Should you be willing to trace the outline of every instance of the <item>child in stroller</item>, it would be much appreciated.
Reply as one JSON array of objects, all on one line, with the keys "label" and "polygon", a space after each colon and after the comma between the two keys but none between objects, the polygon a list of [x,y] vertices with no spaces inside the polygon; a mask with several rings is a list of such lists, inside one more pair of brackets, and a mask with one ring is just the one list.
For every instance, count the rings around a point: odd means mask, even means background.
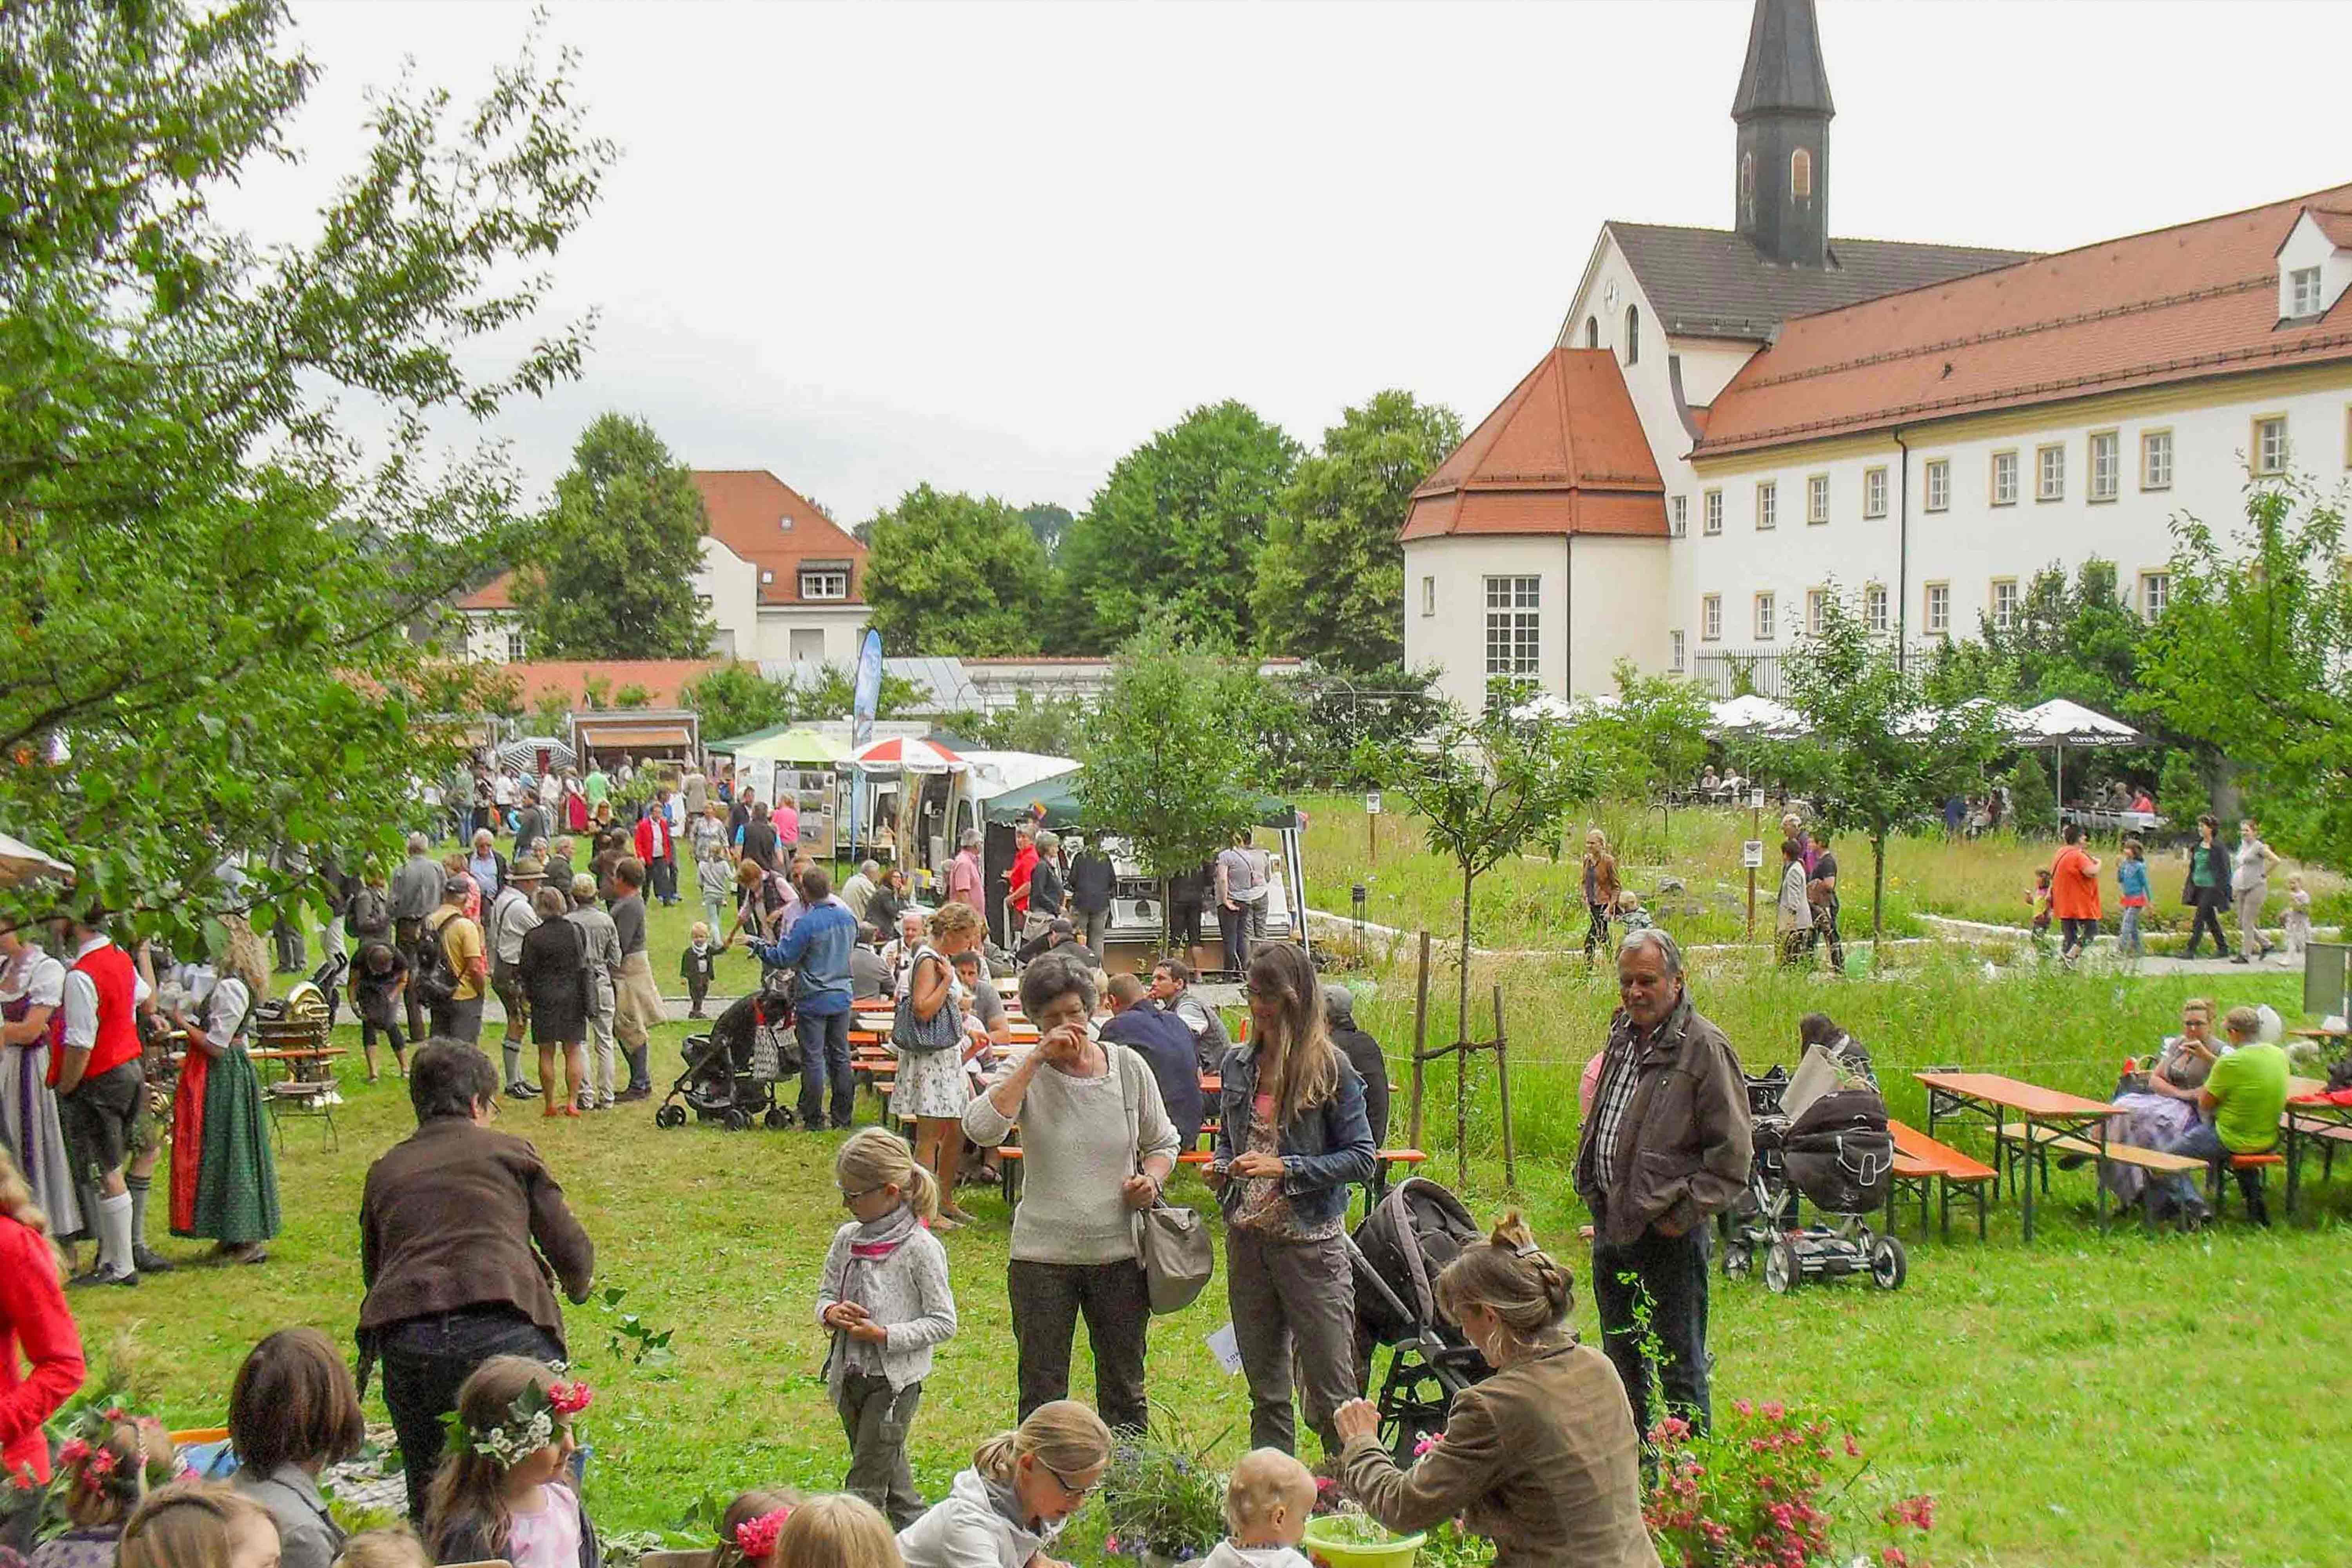
[{"label": "child in stroller", "polygon": [[[1874,1232],[1864,1219],[1885,1205],[1894,1152],[1885,1109],[1864,1049],[1823,1015],[1814,1014],[1800,1024],[1806,1052],[1794,1076],[1782,1068],[1746,1079],[1752,1120],[1753,1150],[1748,1194],[1718,1221],[1723,1232],[1722,1269],[1727,1279],[1746,1277],[1761,1253],[1766,1288],[1777,1295],[1792,1292],[1810,1276],[1819,1279],[1865,1272],[1881,1289],[1899,1289],[1907,1274],[1907,1258],[1898,1239]],[[1806,1226],[1800,1220],[1801,1201],[1810,1201],[1827,1219]]]},{"label": "child in stroller", "polygon": [[1490,1375],[1490,1368],[1456,1326],[1444,1320],[1435,1302],[1435,1279],[1464,1249],[1486,1238],[1457,1196],[1433,1180],[1413,1175],[1394,1186],[1349,1237],[1349,1250],[1355,1284],[1357,1384],[1369,1388],[1374,1352],[1383,1345],[1391,1352],[1375,1405],[1391,1454],[1402,1468],[1411,1468],[1424,1439],[1444,1430],[1454,1394]]},{"label": "child in stroller", "polygon": [[713,1021],[710,1034],[688,1037],[682,1047],[685,1067],[655,1114],[656,1127],[674,1128],[686,1124],[689,1107],[698,1121],[719,1122],[729,1131],[742,1131],[760,1119],[771,1131],[791,1127],[794,1114],[776,1099],[775,1085],[799,1074],[801,1060],[791,999],[792,972],[777,971],[764,975],[761,989],[732,1003]]}]

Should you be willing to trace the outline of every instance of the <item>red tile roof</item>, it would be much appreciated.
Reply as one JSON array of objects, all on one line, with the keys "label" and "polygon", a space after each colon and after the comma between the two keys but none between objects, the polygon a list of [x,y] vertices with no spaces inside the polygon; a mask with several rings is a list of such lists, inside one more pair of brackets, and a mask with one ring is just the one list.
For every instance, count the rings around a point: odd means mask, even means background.
[{"label": "red tile roof", "polygon": [[[861,604],[866,549],[795,491],[767,470],[695,470],[691,475],[702,497],[711,536],[773,579],[759,586],[759,603],[764,605]],[[803,600],[800,594],[800,570],[803,563],[844,566],[851,572],[850,591],[846,600]],[[510,574],[502,574],[457,601],[459,610],[500,610],[511,608]]]},{"label": "red tile roof", "polygon": [[492,679],[504,679],[516,682],[521,703],[528,709],[550,694],[567,700],[576,707],[585,706],[585,683],[591,677],[604,683],[604,700],[609,703],[617,693],[632,685],[644,688],[652,707],[677,707],[680,689],[719,667],[721,661],[677,659],[624,661],[532,661],[491,667],[484,672]]},{"label": "red tile roof", "polygon": [[1558,348],[1551,351],[1415,491],[1400,541],[1454,534],[1538,534],[1595,533],[1666,536],[1664,486],[1612,351]]},{"label": "red tile roof", "polygon": [[2326,237],[2337,247],[2352,247],[2352,212],[2315,208],[2309,209],[2309,214]]},{"label": "red tile roof", "polygon": [[2352,359],[2352,294],[2315,321],[2279,325],[2275,251],[2305,206],[2333,210],[2352,205],[2352,184],[2278,204],[2122,238],[1786,322],[1779,341],[1749,360],[1715,401],[1694,455],[1702,458],[1948,416],[2048,403],[2106,392],[2289,365]]}]

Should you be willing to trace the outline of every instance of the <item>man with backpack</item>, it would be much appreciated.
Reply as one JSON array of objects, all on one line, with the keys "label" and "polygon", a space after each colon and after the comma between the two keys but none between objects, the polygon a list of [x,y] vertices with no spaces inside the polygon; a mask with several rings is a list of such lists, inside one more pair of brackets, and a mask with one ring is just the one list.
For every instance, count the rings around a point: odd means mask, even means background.
[{"label": "man with backpack", "polygon": [[478,1044],[488,966],[480,926],[463,913],[463,906],[472,888],[467,877],[450,876],[444,882],[441,905],[426,919],[418,963],[413,973],[412,994],[421,992],[430,1011],[433,1036]]},{"label": "man with backpack", "polygon": [[[429,853],[429,840],[425,833],[414,832],[407,838],[408,858],[390,880],[390,908],[395,944],[413,976],[421,976],[424,969],[425,926],[441,900],[446,871]],[[413,979],[405,993],[409,1039],[425,1039],[425,1009],[419,984]]]}]

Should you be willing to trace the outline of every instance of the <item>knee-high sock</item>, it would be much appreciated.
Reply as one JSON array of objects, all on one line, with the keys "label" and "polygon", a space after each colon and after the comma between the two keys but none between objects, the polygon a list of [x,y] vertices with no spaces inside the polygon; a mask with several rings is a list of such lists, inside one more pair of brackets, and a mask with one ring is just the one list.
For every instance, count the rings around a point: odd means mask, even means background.
[{"label": "knee-high sock", "polygon": [[145,1247],[145,1222],[152,1184],[152,1175],[126,1173],[127,1194],[131,1205],[131,1236],[133,1253]]},{"label": "knee-high sock", "polygon": [[116,1274],[134,1272],[131,1237],[131,1200],[128,1193],[109,1195],[100,1199],[98,1205],[98,1228],[100,1240],[98,1267],[100,1272]]},{"label": "knee-high sock", "polygon": [[502,1044],[506,1082],[509,1086],[524,1081],[521,1071],[521,1052],[520,1040],[509,1037]]}]

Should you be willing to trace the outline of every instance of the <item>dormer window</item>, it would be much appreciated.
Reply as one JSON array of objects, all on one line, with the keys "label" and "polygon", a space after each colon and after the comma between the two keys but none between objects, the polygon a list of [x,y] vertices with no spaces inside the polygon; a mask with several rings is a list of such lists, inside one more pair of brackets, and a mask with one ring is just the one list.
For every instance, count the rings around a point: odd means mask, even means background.
[{"label": "dormer window", "polygon": [[2315,266],[2294,270],[2289,275],[2290,316],[2298,318],[2315,316],[2322,313],[2322,270]]},{"label": "dormer window", "polygon": [[846,600],[849,593],[849,573],[846,568],[835,567],[803,568],[799,574],[800,596],[804,600]]},{"label": "dormer window", "polygon": [[774,578],[773,570],[762,569],[760,574],[760,581],[762,586],[772,584]]}]

